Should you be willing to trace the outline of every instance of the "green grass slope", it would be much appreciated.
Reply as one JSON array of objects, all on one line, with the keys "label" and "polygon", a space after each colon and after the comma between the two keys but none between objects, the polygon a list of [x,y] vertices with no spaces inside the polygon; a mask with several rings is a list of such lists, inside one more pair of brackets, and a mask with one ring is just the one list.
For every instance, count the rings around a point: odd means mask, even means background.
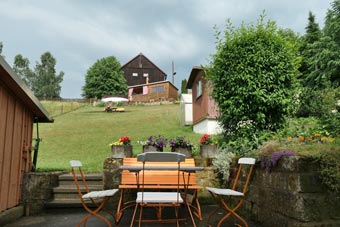
[{"label": "green grass slope", "polygon": [[[109,144],[115,141],[118,141],[120,137],[126,135],[131,137],[133,146],[134,156],[142,151],[142,145],[136,141],[145,141],[149,136],[161,134],[167,138],[174,138],[177,136],[185,136],[194,144],[198,145],[201,135],[192,132],[192,127],[185,126],[180,126],[179,121],[179,105],[170,104],[168,105],[136,106],[125,106],[125,112],[120,112],[107,113],[103,111],[103,107],[95,107],[88,105],[66,114],[55,117],[55,122],[50,124],[39,124],[39,132],[42,139],[40,145],[37,165],[38,171],[55,170],[69,170],[69,160],[78,159],[83,162],[83,169],[88,172],[101,172],[103,167],[103,162],[106,158],[111,156],[111,148]],[[169,145],[164,151],[170,151]],[[34,137],[36,136],[36,132],[34,132]]]}]

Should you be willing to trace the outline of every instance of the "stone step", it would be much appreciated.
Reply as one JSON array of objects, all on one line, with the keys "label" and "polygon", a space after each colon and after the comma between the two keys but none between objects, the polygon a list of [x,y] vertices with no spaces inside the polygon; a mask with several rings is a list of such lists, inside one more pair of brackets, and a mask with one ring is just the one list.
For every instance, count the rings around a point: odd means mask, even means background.
[{"label": "stone step", "polygon": [[[47,203],[45,205],[46,208],[77,208],[82,207],[82,204],[79,198],[75,199],[54,199],[54,200]],[[95,205],[90,201],[86,201],[85,204],[90,207],[95,207]],[[100,204],[100,202],[103,200],[96,200],[94,201]]]},{"label": "stone step", "polygon": [[[64,174],[59,176],[58,186],[52,189],[53,196],[52,200],[45,203],[46,208],[63,208],[82,207],[82,205],[78,193],[75,183],[71,174]],[[90,191],[103,190],[103,178],[102,174],[86,174],[85,176],[86,182]],[[85,187],[83,186],[80,175],[77,175],[77,179],[79,180],[79,184],[81,189],[83,193],[86,193]],[[86,205],[93,206],[92,202],[88,201]]]},{"label": "stone step", "polygon": [[[103,180],[103,175],[101,174],[86,174],[85,178],[88,185],[94,184],[99,185],[97,184],[102,184]],[[59,176],[59,185],[75,185],[75,183],[71,174],[64,174]],[[80,175],[77,175],[77,177],[79,184],[82,184],[82,180]]]}]

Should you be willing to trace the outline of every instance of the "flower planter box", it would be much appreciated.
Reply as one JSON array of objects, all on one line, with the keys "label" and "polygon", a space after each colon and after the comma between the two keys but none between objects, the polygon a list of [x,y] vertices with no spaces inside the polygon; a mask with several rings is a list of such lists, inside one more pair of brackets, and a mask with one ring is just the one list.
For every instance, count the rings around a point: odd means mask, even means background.
[{"label": "flower planter box", "polygon": [[161,153],[163,150],[162,146],[161,148],[159,147],[148,145],[143,145],[143,153],[148,152],[160,151]]},{"label": "flower planter box", "polygon": [[111,145],[112,151],[112,157],[115,158],[119,158],[132,157],[133,153],[133,150],[132,145],[113,145],[112,147]]},{"label": "flower planter box", "polygon": [[189,148],[177,147],[173,149],[172,148],[172,152],[176,152],[179,153],[184,154],[187,158],[192,157],[192,150]]},{"label": "flower planter box", "polygon": [[218,149],[217,145],[200,145],[200,153],[201,157],[206,158],[212,158],[216,157],[219,152]]}]

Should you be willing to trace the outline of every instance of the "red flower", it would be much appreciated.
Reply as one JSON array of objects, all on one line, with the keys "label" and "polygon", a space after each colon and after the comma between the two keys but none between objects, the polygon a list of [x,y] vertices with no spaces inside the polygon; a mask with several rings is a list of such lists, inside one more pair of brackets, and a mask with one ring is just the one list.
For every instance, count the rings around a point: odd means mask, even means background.
[{"label": "red flower", "polygon": [[209,135],[208,134],[204,134],[201,138],[200,140],[200,144],[202,144],[207,145],[212,143],[212,141]]},{"label": "red flower", "polygon": [[129,136],[123,136],[120,138],[120,142],[121,142],[125,145],[130,145],[131,144],[131,140]]}]

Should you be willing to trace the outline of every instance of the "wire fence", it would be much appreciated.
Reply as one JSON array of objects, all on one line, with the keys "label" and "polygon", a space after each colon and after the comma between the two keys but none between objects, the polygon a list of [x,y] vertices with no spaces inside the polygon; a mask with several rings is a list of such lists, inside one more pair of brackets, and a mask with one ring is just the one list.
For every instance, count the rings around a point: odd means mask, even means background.
[{"label": "wire fence", "polygon": [[71,112],[87,105],[93,102],[93,100],[87,99],[50,99],[48,100],[40,100],[40,101],[49,114],[50,117],[56,117]]}]

